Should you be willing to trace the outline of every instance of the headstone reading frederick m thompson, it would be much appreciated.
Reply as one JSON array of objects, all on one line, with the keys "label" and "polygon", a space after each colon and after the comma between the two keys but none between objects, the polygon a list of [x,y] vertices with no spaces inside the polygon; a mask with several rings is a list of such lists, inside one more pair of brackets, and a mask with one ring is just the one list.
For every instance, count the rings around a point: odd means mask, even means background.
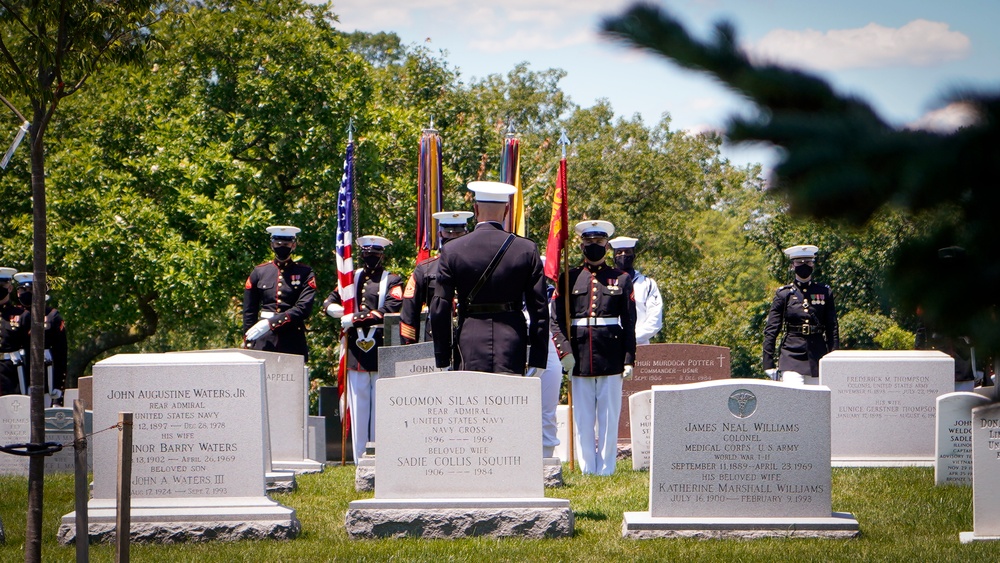
[{"label": "headstone reading frederick m thompson", "polygon": [[909,465],[932,466],[934,462],[935,418],[937,396],[954,391],[953,359],[939,351],[849,351],[837,350],[820,359],[820,383],[831,390],[831,453],[834,466],[890,466]]}]

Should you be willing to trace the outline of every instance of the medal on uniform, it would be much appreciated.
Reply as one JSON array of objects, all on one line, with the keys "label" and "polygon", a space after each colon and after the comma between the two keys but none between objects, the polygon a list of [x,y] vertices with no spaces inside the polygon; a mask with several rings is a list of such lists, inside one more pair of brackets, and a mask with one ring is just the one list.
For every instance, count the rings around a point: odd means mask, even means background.
[{"label": "medal on uniform", "polygon": [[375,345],[374,335],[377,327],[371,327],[367,332],[359,327],[358,332],[359,337],[357,341],[357,346],[366,353],[372,350]]},{"label": "medal on uniform", "polygon": [[290,277],[290,281],[291,285],[296,286],[300,285],[300,275],[291,275]]}]

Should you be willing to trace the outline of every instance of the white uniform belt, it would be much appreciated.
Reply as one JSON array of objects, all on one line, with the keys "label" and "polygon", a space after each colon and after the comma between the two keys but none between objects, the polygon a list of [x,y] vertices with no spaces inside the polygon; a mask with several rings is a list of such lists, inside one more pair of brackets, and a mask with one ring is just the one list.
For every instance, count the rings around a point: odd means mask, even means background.
[{"label": "white uniform belt", "polygon": [[571,321],[573,326],[615,326],[619,325],[619,321],[618,317],[588,317],[584,318],[575,318]]},{"label": "white uniform belt", "polygon": [[14,353],[4,353],[0,354],[0,360],[8,360],[13,361],[19,359],[19,356]]}]

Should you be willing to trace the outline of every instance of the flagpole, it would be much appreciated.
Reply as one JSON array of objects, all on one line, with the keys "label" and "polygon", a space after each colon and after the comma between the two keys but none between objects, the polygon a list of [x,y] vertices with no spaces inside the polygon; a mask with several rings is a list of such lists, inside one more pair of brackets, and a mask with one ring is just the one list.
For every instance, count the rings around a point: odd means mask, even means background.
[{"label": "flagpole", "polygon": [[[346,466],[346,444],[350,419],[350,412],[348,406],[350,380],[345,364],[343,403],[338,402],[340,407],[342,427],[341,454],[341,466]],[[341,327],[341,359],[345,358],[347,354],[346,346],[348,346],[349,339],[347,337],[345,328]],[[353,134],[354,128],[353,121],[353,117],[350,117],[347,129],[349,147],[353,142]],[[353,195],[352,196],[352,209],[348,211],[354,215],[351,225],[353,230],[353,226],[356,222],[356,209],[353,205]],[[351,184],[350,189],[353,194],[353,171],[350,180]],[[351,244],[353,244],[353,231],[351,234]],[[356,465],[358,460],[354,460]]]},{"label": "flagpole", "polygon": [[[575,470],[575,432],[572,393],[572,373],[568,373],[569,383],[567,387],[569,448],[569,467],[571,472]],[[564,244],[561,252],[563,264],[564,280],[563,294],[567,296],[564,302],[564,312],[567,328],[571,330],[572,323],[570,313],[569,268],[569,244]],[[566,148],[571,142],[563,129],[558,142],[562,148],[562,161],[566,160]],[[569,190],[567,184],[564,205],[567,210],[569,206],[568,197]]]}]

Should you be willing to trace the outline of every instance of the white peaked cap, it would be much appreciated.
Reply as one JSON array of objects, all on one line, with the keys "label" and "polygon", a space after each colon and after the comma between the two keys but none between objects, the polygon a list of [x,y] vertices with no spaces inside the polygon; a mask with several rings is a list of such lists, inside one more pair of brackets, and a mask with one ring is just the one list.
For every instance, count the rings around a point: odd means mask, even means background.
[{"label": "white peaked cap", "polygon": [[590,220],[586,221],[582,221],[576,224],[575,231],[577,234],[582,236],[586,233],[602,233],[606,236],[611,236],[614,232],[615,228],[611,222],[602,220]]},{"label": "white peaked cap", "polygon": [[516,193],[516,187],[512,185],[500,182],[484,181],[469,182],[467,186],[469,190],[474,192],[476,201],[479,202],[508,202],[510,196]]},{"label": "white peaked cap", "polygon": [[371,246],[386,247],[392,244],[390,240],[384,237],[373,235],[358,237],[357,242],[360,247],[367,247]]},{"label": "white peaked cap", "polygon": [[16,272],[15,268],[4,267],[0,267],[0,280],[8,280],[12,279]]},{"label": "white peaked cap", "polygon": [[297,227],[291,226],[270,226],[265,230],[273,237],[279,237],[294,238],[302,230]]},{"label": "white peaked cap", "polygon": [[620,236],[610,240],[609,243],[612,248],[615,249],[634,248],[639,239],[631,237]]},{"label": "white peaked cap", "polygon": [[33,284],[34,276],[32,272],[20,272],[15,274],[14,274],[13,278],[16,283],[21,284]]},{"label": "white peaked cap", "polygon": [[799,245],[786,248],[783,252],[789,259],[810,258],[815,258],[819,250],[817,246],[811,245]]},{"label": "white peaked cap", "polygon": [[468,220],[473,216],[473,213],[469,211],[443,211],[432,214],[433,218],[437,220],[442,225],[466,225]]}]

